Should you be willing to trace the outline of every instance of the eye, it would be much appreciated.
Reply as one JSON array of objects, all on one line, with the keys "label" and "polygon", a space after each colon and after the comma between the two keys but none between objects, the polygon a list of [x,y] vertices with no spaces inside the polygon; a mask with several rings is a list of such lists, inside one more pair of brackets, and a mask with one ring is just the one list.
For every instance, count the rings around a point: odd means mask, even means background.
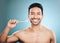
[{"label": "eye", "polygon": [[34,15],[34,12],[31,12],[31,15]]},{"label": "eye", "polygon": [[36,13],[39,15],[40,15],[40,12]]}]

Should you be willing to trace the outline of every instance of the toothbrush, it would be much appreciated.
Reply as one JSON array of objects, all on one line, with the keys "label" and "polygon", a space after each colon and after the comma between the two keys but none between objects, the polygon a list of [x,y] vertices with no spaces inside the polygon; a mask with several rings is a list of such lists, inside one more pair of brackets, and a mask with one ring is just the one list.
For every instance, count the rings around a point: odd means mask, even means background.
[{"label": "toothbrush", "polygon": [[28,20],[21,20],[18,22],[26,22],[27,24]]}]

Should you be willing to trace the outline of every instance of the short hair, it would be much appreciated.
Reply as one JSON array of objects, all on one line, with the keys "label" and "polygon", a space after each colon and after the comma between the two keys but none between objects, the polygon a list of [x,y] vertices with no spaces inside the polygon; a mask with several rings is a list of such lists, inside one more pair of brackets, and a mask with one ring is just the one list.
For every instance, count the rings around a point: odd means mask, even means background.
[{"label": "short hair", "polygon": [[30,5],[28,9],[28,12],[30,12],[30,9],[36,7],[40,8],[42,12],[43,15],[43,6],[39,3],[34,3]]}]

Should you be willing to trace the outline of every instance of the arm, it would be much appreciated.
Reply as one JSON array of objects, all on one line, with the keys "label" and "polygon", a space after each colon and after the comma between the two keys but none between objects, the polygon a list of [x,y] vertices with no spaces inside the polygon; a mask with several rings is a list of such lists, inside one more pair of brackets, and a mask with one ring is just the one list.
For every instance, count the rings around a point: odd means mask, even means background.
[{"label": "arm", "polygon": [[1,33],[0,35],[1,37]]},{"label": "arm", "polygon": [[[6,43],[15,43],[16,40],[17,42],[18,38],[18,36],[17,38],[14,34],[13,36],[8,36],[7,38],[7,42]],[[0,43],[4,43],[6,42],[0,42]],[[1,33],[0,35],[1,37]]]},{"label": "arm", "polygon": [[54,33],[52,31],[51,35],[52,33],[51,37],[52,35],[51,42],[52,43],[56,43],[56,38]]},{"label": "arm", "polygon": [[[13,38],[13,41],[16,41],[17,39],[18,38],[14,35],[8,38],[7,39],[8,35],[8,34],[11,29],[11,28],[15,27],[18,21],[16,20],[9,20],[8,24],[5,29],[1,35],[0,39],[1,43],[5,43],[10,42]],[[9,40],[10,40],[10,41],[9,42]]]},{"label": "arm", "polygon": [[17,35],[14,34],[14,35],[8,37],[7,42],[8,43],[12,43],[18,41],[18,39]]}]

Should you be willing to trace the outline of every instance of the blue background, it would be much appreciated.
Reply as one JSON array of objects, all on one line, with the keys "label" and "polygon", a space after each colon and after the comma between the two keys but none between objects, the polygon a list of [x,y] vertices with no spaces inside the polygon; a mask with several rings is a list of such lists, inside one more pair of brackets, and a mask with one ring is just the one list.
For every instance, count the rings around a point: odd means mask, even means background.
[{"label": "blue background", "polygon": [[[2,33],[7,24],[8,20],[11,19],[23,20],[27,20],[28,18],[28,8],[30,4],[37,2],[42,4],[44,9],[44,16],[41,24],[45,26],[55,32],[56,38],[56,42],[59,43],[60,43],[60,0],[0,0],[0,33]],[[9,34],[10,35],[16,31],[22,30],[30,26],[30,22],[27,23],[23,22],[25,23],[20,22],[22,23],[18,23],[16,27],[12,29],[11,30]]]}]

